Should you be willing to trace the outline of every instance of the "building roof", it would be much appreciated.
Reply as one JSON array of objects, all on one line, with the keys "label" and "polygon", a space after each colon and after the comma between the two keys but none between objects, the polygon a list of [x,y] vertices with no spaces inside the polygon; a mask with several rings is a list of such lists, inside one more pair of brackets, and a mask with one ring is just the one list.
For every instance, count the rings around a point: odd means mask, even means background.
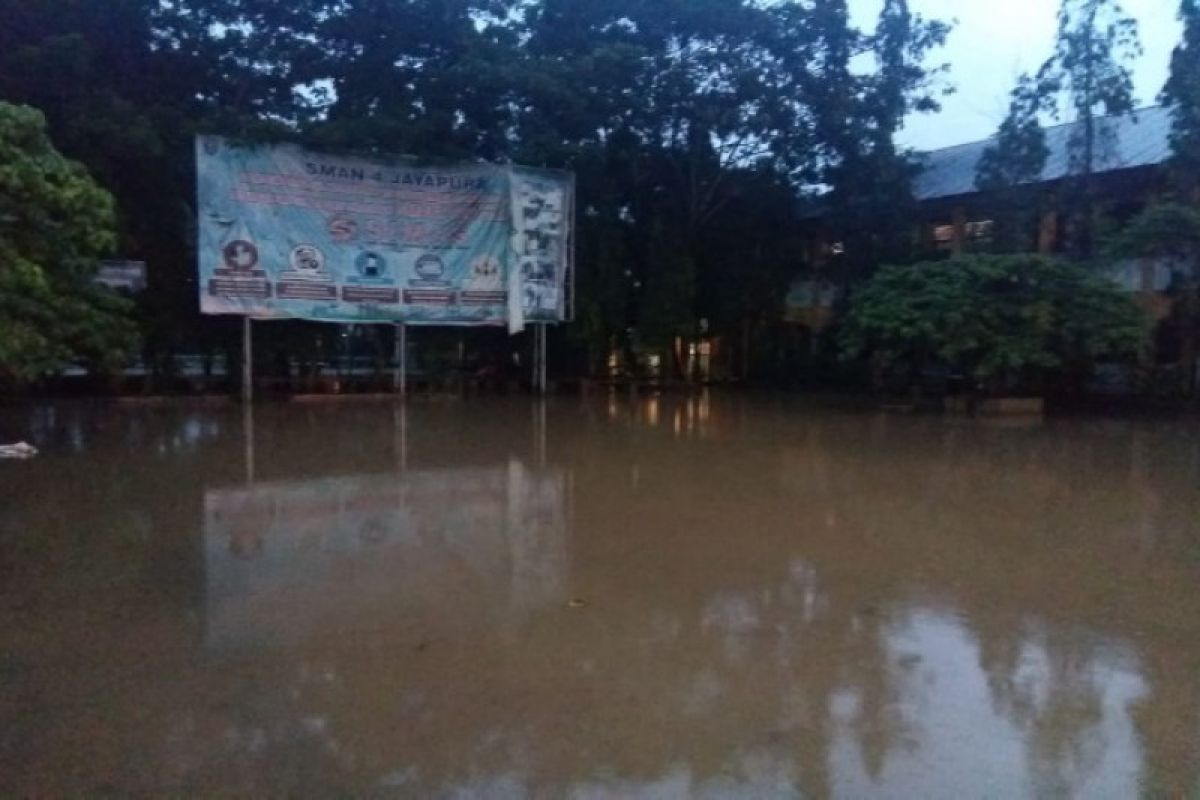
[{"label": "building roof", "polygon": [[[1103,118],[1103,124],[1110,126],[1115,134],[1115,146],[1099,153],[1097,172],[1105,172],[1164,163],[1170,156],[1171,111],[1165,106],[1154,106],[1141,109],[1129,115]],[[994,141],[994,137],[987,140],[964,144],[922,154],[917,158],[926,167],[914,182],[914,195],[920,202],[978,192],[975,183],[977,166],[987,146]],[[1050,153],[1039,182],[1059,180],[1069,174],[1068,143],[1079,122],[1046,127],[1046,142]]]}]

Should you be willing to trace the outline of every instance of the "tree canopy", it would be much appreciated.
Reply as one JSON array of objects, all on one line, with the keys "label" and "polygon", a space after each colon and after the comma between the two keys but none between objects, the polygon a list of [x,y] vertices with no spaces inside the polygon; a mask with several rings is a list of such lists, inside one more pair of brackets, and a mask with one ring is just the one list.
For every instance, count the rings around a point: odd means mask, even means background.
[{"label": "tree canopy", "polygon": [[1000,248],[1007,250],[1028,250],[1029,238],[1026,234],[1038,211],[1038,204],[1029,202],[1028,193],[1022,192],[1021,187],[1036,182],[1043,173],[1049,154],[1045,131],[1040,118],[1052,109],[1052,104],[1037,80],[1027,74],[1021,76],[1016,87],[1011,92],[1009,110],[994,139],[985,149],[977,166],[976,188],[993,194],[997,227],[995,239]]},{"label": "tree canopy", "polygon": [[100,371],[121,366],[135,342],[135,330],[127,315],[129,303],[93,283],[97,259],[111,249],[114,242],[112,197],[93,181],[82,166],[61,156],[49,141],[43,116],[36,110],[0,102],[0,382],[21,383],[38,378],[77,360]]},{"label": "tree canopy", "polygon": [[1193,262],[1200,258],[1200,210],[1194,206],[1180,203],[1160,203],[1149,206],[1133,218],[1113,238],[1109,246],[1109,255],[1115,258],[1155,258]]},{"label": "tree canopy", "polygon": [[454,0],[188,0],[0,0],[0,96],[43,109],[65,154],[82,162],[117,197],[119,246],[124,255],[148,260],[150,287],[141,309],[155,353],[194,344],[198,331],[222,335],[222,321],[198,319],[191,238],[191,136],[198,131],[295,140],[316,146],[456,159],[510,160],[571,169],[578,175],[580,332],[599,347],[635,328],[649,341],[693,332],[702,318],[718,330],[779,316],[784,286],[804,258],[794,227],[800,195],[823,193],[849,257],[865,271],[906,242],[913,164],[893,139],[907,113],[936,109],[943,70],[925,63],[949,30],[910,11],[906,0],[887,0],[873,30],[853,26],[844,1],[759,3],[754,0]]},{"label": "tree canopy", "polygon": [[1178,338],[1179,354],[1186,392],[1193,393],[1196,387],[1196,363],[1200,353],[1200,209],[1190,203],[1164,202],[1149,206],[1129,221],[1109,242],[1109,256],[1114,259],[1151,259],[1170,269],[1173,275],[1167,292],[1174,299],[1168,320]]},{"label": "tree canopy", "polygon": [[959,368],[979,382],[1030,371],[1052,371],[1089,365],[1099,359],[1136,357],[1144,337],[1145,317],[1129,296],[1109,282],[1077,266],[1034,255],[966,255],[943,261],[883,268],[853,299],[841,337],[843,353],[851,359],[871,354],[881,365],[939,363]]},{"label": "tree canopy", "polygon": [[1196,198],[1196,176],[1200,174],[1200,4],[1193,0],[1180,0],[1179,17],[1183,25],[1183,38],[1172,53],[1169,76],[1160,99],[1171,108],[1172,116],[1171,142],[1176,183],[1190,200]]},{"label": "tree canopy", "polygon": [[1009,111],[977,167],[976,186],[999,193],[1002,241],[1010,248],[1020,249],[1018,230],[1025,226],[1028,210],[1016,197],[1013,189],[1041,175],[1049,154],[1041,121],[1047,116],[1062,117],[1065,106],[1073,126],[1067,145],[1070,176],[1062,201],[1072,228],[1070,239],[1074,255],[1085,259],[1094,255],[1096,203],[1092,177],[1106,152],[1115,146],[1115,133],[1101,118],[1127,114],[1135,108],[1132,63],[1142,53],[1137,22],[1126,14],[1118,0],[1060,0],[1054,49],[1035,75],[1022,75],[1012,93]]}]

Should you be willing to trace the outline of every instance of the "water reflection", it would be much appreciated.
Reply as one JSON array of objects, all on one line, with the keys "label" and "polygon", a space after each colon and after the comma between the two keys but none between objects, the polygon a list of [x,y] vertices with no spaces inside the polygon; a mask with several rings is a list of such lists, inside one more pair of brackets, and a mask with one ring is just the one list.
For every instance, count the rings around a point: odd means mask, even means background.
[{"label": "water reflection", "polygon": [[208,489],[205,494],[206,644],[211,647],[275,645],[317,635],[392,622],[398,613],[409,619],[427,617],[452,625],[456,618],[443,610],[476,603],[487,610],[487,625],[513,625],[538,608],[565,602],[563,583],[567,563],[565,507],[566,478],[563,470],[532,471],[515,458],[503,467],[406,471],[396,475],[344,477],[229,489]]},{"label": "water reflection", "polygon": [[1012,428],[969,421],[833,412],[797,403],[667,395],[600,398],[596,405],[561,401],[328,408],[259,408],[253,418],[253,475],[246,476],[246,426],[238,411],[128,411],[98,419],[77,409],[39,417],[50,445],[36,462],[0,466],[8,493],[0,526],[0,794],[142,793],[554,797],[1186,796],[1200,788],[1200,574],[1200,449],[1195,427],[1173,423],[1059,422]]}]

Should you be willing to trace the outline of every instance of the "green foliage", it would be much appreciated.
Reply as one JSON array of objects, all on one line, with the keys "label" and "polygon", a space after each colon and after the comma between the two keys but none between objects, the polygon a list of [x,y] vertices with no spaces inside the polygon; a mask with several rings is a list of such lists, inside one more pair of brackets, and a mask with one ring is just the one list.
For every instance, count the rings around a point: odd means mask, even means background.
[{"label": "green foliage", "polygon": [[[594,344],[601,345],[634,326],[644,342],[660,346],[675,336],[694,334],[701,319],[708,319],[714,332],[733,333],[744,323],[779,319],[785,287],[803,260],[794,211],[797,186],[819,184],[831,187],[828,214],[864,268],[909,239],[912,163],[895,147],[893,136],[907,112],[936,108],[934,72],[923,67],[924,56],[944,39],[946,27],[910,14],[904,2],[889,1],[876,33],[869,36],[851,26],[844,3],[762,5],[741,0],[710,0],[686,4],[624,0],[545,0],[529,8],[526,54],[519,71],[525,112],[517,117],[517,160],[571,167],[579,175],[580,215],[580,308]],[[877,70],[865,73],[851,69],[852,60],[874,54]]]},{"label": "green foliage", "polygon": [[1178,203],[1161,203],[1147,208],[1135,217],[1113,238],[1108,247],[1110,257],[1116,259],[1156,259],[1168,262],[1175,274],[1169,291],[1174,299],[1170,321],[1180,338],[1183,379],[1179,383],[1186,394],[1194,393],[1196,386],[1195,363],[1200,354],[1200,208]]},{"label": "green foliage", "polygon": [[1173,50],[1169,77],[1160,100],[1171,107],[1172,113],[1171,141],[1173,153],[1173,171],[1176,182],[1188,196],[1194,196],[1197,177],[1200,173],[1200,4],[1195,0],[1181,0],[1179,15],[1184,27],[1182,42]]},{"label": "green foliage", "polygon": [[1200,256],[1200,210],[1193,206],[1176,203],[1161,203],[1148,207],[1128,222],[1109,244],[1109,254],[1115,258],[1158,258],[1193,261]]},{"label": "green foliage", "polygon": [[[830,187],[829,212],[847,246],[847,275],[864,274],[884,259],[908,255],[913,164],[893,139],[907,113],[936,109],[942,69],[924,65],[949,29],[910,12],[906,0],[887,0],[874,32],[853,27],[844,1],[768,3],[745,0],[295,0],[0,0],[0,96],[43,109],[63,153],[80,161],[117,196],[119,251],[149,263],[149,289],[141,303],[149,357],[206,344],[229,344],[235,326],[198,316],[191,228],[191,136],[198,131],[297,141],[314,146],[415,155],[422,158],[510,160],[576,171],[579,193],[578,333],[598,352],[632,327],[654,341],[692,332],[703,317],[717,334],[779,317],[784,287],[803,260],[795,231],[796,196],[807,187]],[[266,327],[259,339],[269,348],[274,328]]]},{"label": "green foliage", "polygon": [[[840,278],[852,282],[868,274],[880,264],[909,258],[912,244],[912,220],[916,208],[911,186],[920,169],[910,153],[899,151],[894,138],[908,113],[938,111],[938,97],[949,90],[941,82],[946,66],[926,67],[927,56],[945,42],[950,26],[912,14],[905,0],[889,0],[884,5],[874,34],[868,36],[849,25],[847,5],[839,0],[814,7],[810,24],[817,25],[822,34],[810,49],[802,85],[812,98],[810,111],[816,141],[804,144],[820,153],[814,178],[831,189],[821,200],[832,239],[842,243],[845,251],[839,266]],[[876,71],[861,75],[853,66],[865,54],[874,56]]]},{"label": "green foliage", "polygon": [[1011,188],[1037,179],[1041,176],[1049,153],[1044,130],[1040,123],[1040,117],[1046,110],[1047,102],[1036,81],[1030,75],[1022,75],[1012,92],[1009,110],[993,142],[985,149],[977,169],[976,186],[983,191]]},{"label": "green foliage", "polygon": [[991,194],[995,208],[996,229],[994,239],[998,249],[1012,251],[1028,250],[1027,232],[1039,215],[1039,207],[1021,187],[1039,180],[1050,153],[1040,118],[1050,107],[1049,99],[1035,79],[1028,75],[1022,75],[1012,92],[1009,110],[995,138],[984,151],[977,168],[976,187]]},{"label": "green foliage", "polygon": [[1130,64],[1142,54],[1136,20],[1126,15],[1118,0],[1062,0],[1058,14],[1058,28],[1054,53],[1042,68],[1038,78],[1048,90],[1064,92],[1082,125],[1071,152],[1074,171],[1087,174],[1093,171],[1098,140],[1090,137],[1103,137],[1105,131],[1094,124],[1097,116],[1126,114],[1134,108],[1133,81]]},{"label": "green foliage", "polygon": [[1036,256],[969,255],[948,260],[882,269],[854,298],[840,339],[844,356],[851,359],[870,354],[882,365],[941,363],[958,367],[980,381],[1024,372],[1075,369],[1103,358],[1129,358],[1136,355],[1144,340],[1144,316],[1130,298],[1114,286],[1076,266]]},{"label": "green foliage", "polygon": [[1060,100],[1065,99],[1075,125],[1068,143],[1068,156],[1072,177],[1060,202],[1073,224],[1072,250],[1083,259],[1093,254],[1096,208],[1091,178],[1105,149],[1115,145],[1113,130],[1101,117],[1127,114],[1135,108],[1131,63],[1142,53],[1136,21],[1126,15],[1118,0],[1061,0],[1054,51],[1035,76],[1023,75],[1012,93],[1009,111],[992,144],[985,151],[977,171],[976,186],[993,194],[999,227],[997,238],[1002,249],[1017,250],[1028,247],[1026,232],[1039,209],[1017,188],[1040,177],[1049,154],[1041,121],[1045,115],[1061,116]]},{"label": "green foliage", "polygon": [[1101,117],[1128,114],[1134,109],[1132,62],[1142,54],[1137,22],[1126,15],[1118,0],[1062,0],[1058,16],[1058,29],[1054,53],[1042,68],[1038,78],[1046,93],[1065,93],[1077,124],[1068,143],[1068,155],[1071,172],[1078,177],[1069,183],[1069,199],[1076,229],[1072,248],[1077,256],[1087,258],[1093,254],[1096,211],[1096,199],[1093,195],[1092,177],[1101,154],[1115,145],[1113,129],[1102,123]]},{"label": "green foliage", "polygon": [[44,117],[34,109],[0,102],[0,382],[21,383],[33,380],[77,360],[97,370],[111,370],[123,364],[136,340],[128,315],[128,303],[92,282],[97,258],[113,246],[113,198],[92,180],[83,167],[62,157],[47,138]]}]

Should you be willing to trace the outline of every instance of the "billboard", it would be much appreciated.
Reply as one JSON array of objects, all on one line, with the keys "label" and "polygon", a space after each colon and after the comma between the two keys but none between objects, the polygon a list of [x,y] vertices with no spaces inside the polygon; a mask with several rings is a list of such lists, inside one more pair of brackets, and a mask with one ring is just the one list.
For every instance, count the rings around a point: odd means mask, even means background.
[{"label": "billboard", "polygon": [[477,164],[426,166],[407,161],[320,154],[290,145],[243,145],[218,137],[197,137],[199,284],[201,313],[246,315],[261,319],[303,319],[344,323],[393,323],[452,325],[506,325],[517,331],[527,322],[557,322],[568,318],[568,292],[573,264],[574,179],[570,173],[516,166]]}]

